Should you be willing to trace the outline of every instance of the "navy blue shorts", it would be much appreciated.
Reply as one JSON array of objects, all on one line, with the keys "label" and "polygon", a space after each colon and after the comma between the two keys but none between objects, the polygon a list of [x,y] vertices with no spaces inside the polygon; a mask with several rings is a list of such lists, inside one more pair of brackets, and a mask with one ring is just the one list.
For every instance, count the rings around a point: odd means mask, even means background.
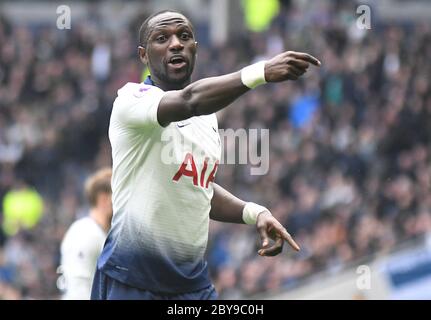
[{"label": "navy blue shorts", "polygon": [[194,292],[178,294],[174,294],[158,293],[140,289],[127,285],[112,278],[100,271],[96,270],[91,293],[91,300],[216,300],[218,296],[213,285],[203,289]]}]

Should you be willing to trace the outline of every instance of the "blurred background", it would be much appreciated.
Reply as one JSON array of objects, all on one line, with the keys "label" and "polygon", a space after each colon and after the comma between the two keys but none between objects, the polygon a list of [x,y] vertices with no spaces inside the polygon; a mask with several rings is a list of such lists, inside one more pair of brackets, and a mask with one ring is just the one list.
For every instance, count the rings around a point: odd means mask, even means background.
[{"label": "blurred background", "polygon": [[[0,1],[0,299],[59,299],[57,284],[61,237],[74,220],[87,214],[88,206],[83,197],[83,183],[89,174],[112,162],[107,131],[112,104],[118,89],[127,82],[141,82],[144,70],[137,56],[138,27],[149,14],[162,9],[177,9],[185,13],[194,24],[200,49],[193,80],[235,71],[254,61],[271,57],[285,50],[305,51],[314,55],[324,63],[300,81],[267,85],[252,91],[218,114],[219,128],[270,128],[270,159],[269,174],[251,177],[248,165],[221,165],[216,181],[241,198],[268,206],[303,248],[299,254],[286,251],[273,259],[257,256],[257,232],[249,226],[211,222],[208,252],[211,276],[221,299],[431,299],[431,2],[424,0],[401,1],[397,0],[361,1],[256,0],[26,1]],[[60,4],[71,8],[70,29],[57,29]],[[368,5],[370,16],[365,18],[357,9],[360,4]]]}]

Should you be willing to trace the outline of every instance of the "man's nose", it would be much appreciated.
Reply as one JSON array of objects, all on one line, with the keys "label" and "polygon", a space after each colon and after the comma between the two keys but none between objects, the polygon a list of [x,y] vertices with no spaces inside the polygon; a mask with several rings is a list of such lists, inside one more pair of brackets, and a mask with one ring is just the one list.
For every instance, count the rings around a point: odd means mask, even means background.
[{"label": "man's nose", "polygon": [[175,35],[174,34],[171,38],[171,40],[169,46],[169,50],[174,51],[182,50],[184,47],[179,38]]}]

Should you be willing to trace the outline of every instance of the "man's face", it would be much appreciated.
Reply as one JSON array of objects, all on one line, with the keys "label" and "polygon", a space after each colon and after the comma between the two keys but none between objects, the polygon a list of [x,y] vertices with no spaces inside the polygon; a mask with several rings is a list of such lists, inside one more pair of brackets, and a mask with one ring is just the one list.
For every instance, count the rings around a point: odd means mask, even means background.
[{"label": "man's face", "polygon": [[195,41],[192,27],[189,21],[181,14],[169,12],[157,16],[150,20],[148,27],[149,28],[148,35],[147,48],[140,47],[140,55],[143,62],[148,64],[153,80],[161,82],[172,88],[181,89],[190,82],[190,78],[194,68],[197,46]]}]

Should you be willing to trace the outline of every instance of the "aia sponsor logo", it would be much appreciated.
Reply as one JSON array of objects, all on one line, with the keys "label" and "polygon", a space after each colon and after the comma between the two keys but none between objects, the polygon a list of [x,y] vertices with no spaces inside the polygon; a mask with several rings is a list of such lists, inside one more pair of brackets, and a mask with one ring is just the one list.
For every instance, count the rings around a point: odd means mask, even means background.
[{"label": "aia sponsor logo", "polygon": [[219,164],[218,160],[216,161],[211,169],[210,173],[206,179],[206,174],[209,170],[208,165],[210,159],[207,157],[205,158],[202,169],[199,172],[197,167],[193,156],[191,153],[187,153],[179,169],[174,176],[172,180],[178,182],[182,177],[183,179],[186,177],[190,179],[194,185],[202,187],[207,188],[209,187],[209,183],[214,181],[216,172]]}]

